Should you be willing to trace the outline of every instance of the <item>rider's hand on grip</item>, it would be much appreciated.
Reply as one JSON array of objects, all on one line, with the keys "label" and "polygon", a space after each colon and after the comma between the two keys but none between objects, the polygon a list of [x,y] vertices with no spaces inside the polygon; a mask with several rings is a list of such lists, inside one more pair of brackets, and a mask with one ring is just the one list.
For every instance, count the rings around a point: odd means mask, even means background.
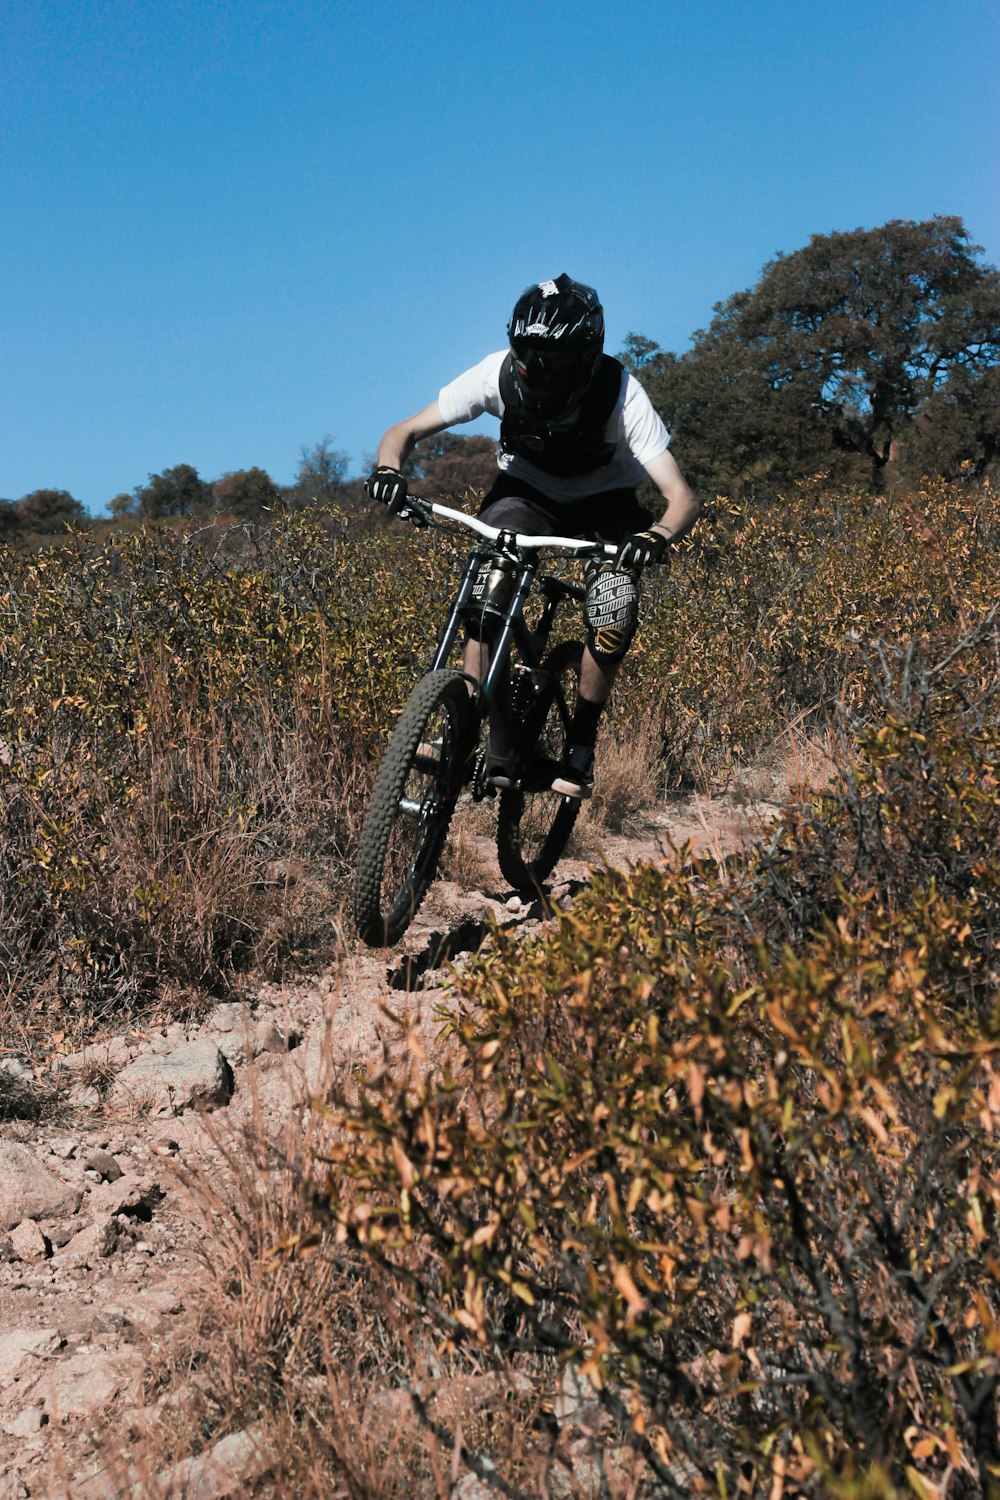
[{"label": "rider's hand on grip", "polygon": [[387,505],[388,509],[395,514],[400,512],[406,504],[407,494],[407,481],[400,471],[391,466],[381,465],[375,469],[366,482],[366,490],[371,498]]},{"label": "rider's hand on grip", "polygon": [[427,515],[413,503],[412,498],[408,498],[406,506],[396,513],[403,519],[408,520],[414,527],[421,528],[429,525]]},{"label": "rider's hand on grip", "polygon": [[620,570],[640,573],[649,565],[661,562],[668,548],[669,540],[662,533],[650,530],[632,534],[622,545],[614,561],[615,567]]}]

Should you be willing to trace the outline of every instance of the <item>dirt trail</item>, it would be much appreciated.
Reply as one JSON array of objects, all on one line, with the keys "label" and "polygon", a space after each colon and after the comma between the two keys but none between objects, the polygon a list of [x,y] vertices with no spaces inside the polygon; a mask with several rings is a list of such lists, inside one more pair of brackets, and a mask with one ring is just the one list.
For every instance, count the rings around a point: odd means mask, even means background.
[{"label": "dirt trail", "polygon": [[[477,853],[485,877],[476,891],[437,881],[404,942],[395,950],[371,951],[349,944],[336,971],[283,986],[250,990],[244,1002],[219,1005],[196,1024],[120,1035],[65,1060],[55,1103],[36,1120],[9,1117],[37,1086],[23,1060],[6,1053],[0,1069],[0,1500],[29,1496],[116,1497],[124,1492],[100,1471],[98,1443],[109,1423],[124,1440],[130,1427],[142,1431],[154,1397],[148,1374],[158,1358],[184,1340],[203,1285],[206,1231],[186,1181],[193,1176],[224,1183],[229,1153],[240,1154],[249,1128],[277,1137],[334,1066],[376,1058],[390,1042],[382,1005],[405,994],[433,1040],[431,1012],[447,976],[442,966],[477,948],[487,932],[488,913],[518,932],[530,933],[545,919],[540,909],[505,890],[485,844]],[[589,868],[605,861],[619,866],[662,858],[691,839],[700,851],[722,857],[761,833],[777,811],[775,804],[691,798],[660,811],[634,836],[591,836],[588,861],[563,861],[550,894],[563,904],[587,883]],[[237,1494],[252,1470],[252,1445],[218,1455],[220,1480],[204,1473],[186,1475],[192,1494]]]}]

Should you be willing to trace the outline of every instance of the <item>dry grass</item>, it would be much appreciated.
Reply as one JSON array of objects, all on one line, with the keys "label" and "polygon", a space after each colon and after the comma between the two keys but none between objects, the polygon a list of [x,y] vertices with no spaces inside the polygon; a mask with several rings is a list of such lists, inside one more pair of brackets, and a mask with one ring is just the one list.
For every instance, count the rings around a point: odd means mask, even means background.
[{"label": "dry grass", "polygon": [[453,881],[467,890],[490,888],[499,878],[495,851],[496,805],[491,799],[476,803],[470,800],[460,802],[456,810],[439,866],[439,873],[442,878]]},{"label": "dry grass", "polygon": [[664,790],[662,766],[663,752],[662,733],[658,717],[653,711],[636,720],[612,721],[607,725],[599,741],[595,764],[595,786],[588,807],[589,819],[599,828],[615,833],[632,833],[641,825],[643,814],[660,801]]},{"label": "dry grass", "polygon": [[265,706],[236,720],[210,707],[185,735],[166,714],[139,742],[126,776],[72,765],[45,748],[0,787],[0,873],[11,872],[0,884],[0,1020],[25,1051],[44,1048],[54,1035],[66,1035],[75,1049],[139,1011],[188,1013],[230,990],[242,972],[269,978],[329,957],[348,890],[350,861],[367,798],[372,770],[353,745],[324,725],[282,724]]},{"label": "dry grass", "polygon": [[[233,1477],[237,1492],[286,1500],[449,1500],[463,1475],[493,1468],[518,1496],[548,1493],[539,1477],[558,1461],[552,1437],[538,1425],[541,1383],[441,1345],[440,1336],[373,1263],[337,1243],[315,1216],[324,1185],[324,1149],[331,1128],[321,1112],[294,1110],[277,1138],[258,1115],[245,1135],[225,1137],[219,1124],[206,1121],[223,1156],[223,1167],[188,1175],[184,1185],[202,1228],[201,1270],[191,1288],[192,1319],[186,1340],[161,1353],[154,1377],[153,1404],[106,1438],[100,1464],[122,1484],[122,1493],[178,1497],[194,1488],[192,1460],[210,1463],[218,1444],[236,1433],[252,1436],[249,1474]],[[559,1492],[569,1497],[577,1492],[568,1478]]]}]

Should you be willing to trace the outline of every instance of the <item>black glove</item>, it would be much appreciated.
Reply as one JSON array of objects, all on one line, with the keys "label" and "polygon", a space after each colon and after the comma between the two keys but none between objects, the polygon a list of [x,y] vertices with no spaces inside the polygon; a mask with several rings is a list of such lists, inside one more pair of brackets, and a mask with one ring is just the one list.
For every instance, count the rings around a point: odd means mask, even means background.
[{"label": "black glove", "polygon": [[380,465],[366,481],[365,487],[370,498],[386,504],[391,513],[396,514],[405,506],[407,497],[407,480],[395,467]]},{"label": "black glove", "polygon": [[669,545],[669,539],[660,532],[647,530],[632,535],[622,544],[614,561],[615,567],[620,570],[633,572],[639,574],[649,565],[661,562]]}]

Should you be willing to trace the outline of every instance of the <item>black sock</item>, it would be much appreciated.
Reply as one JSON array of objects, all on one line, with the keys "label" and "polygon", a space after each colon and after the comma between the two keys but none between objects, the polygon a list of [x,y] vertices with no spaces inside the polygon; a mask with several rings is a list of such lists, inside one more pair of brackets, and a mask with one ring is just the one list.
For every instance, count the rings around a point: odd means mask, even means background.
[{"label": "black sock", "polygon": [[592,749],[596,744],[600,718],[605,706],[603,702],[596,703],[579,695],[569,728],[567,738],[570,743],[585,745]]}]

